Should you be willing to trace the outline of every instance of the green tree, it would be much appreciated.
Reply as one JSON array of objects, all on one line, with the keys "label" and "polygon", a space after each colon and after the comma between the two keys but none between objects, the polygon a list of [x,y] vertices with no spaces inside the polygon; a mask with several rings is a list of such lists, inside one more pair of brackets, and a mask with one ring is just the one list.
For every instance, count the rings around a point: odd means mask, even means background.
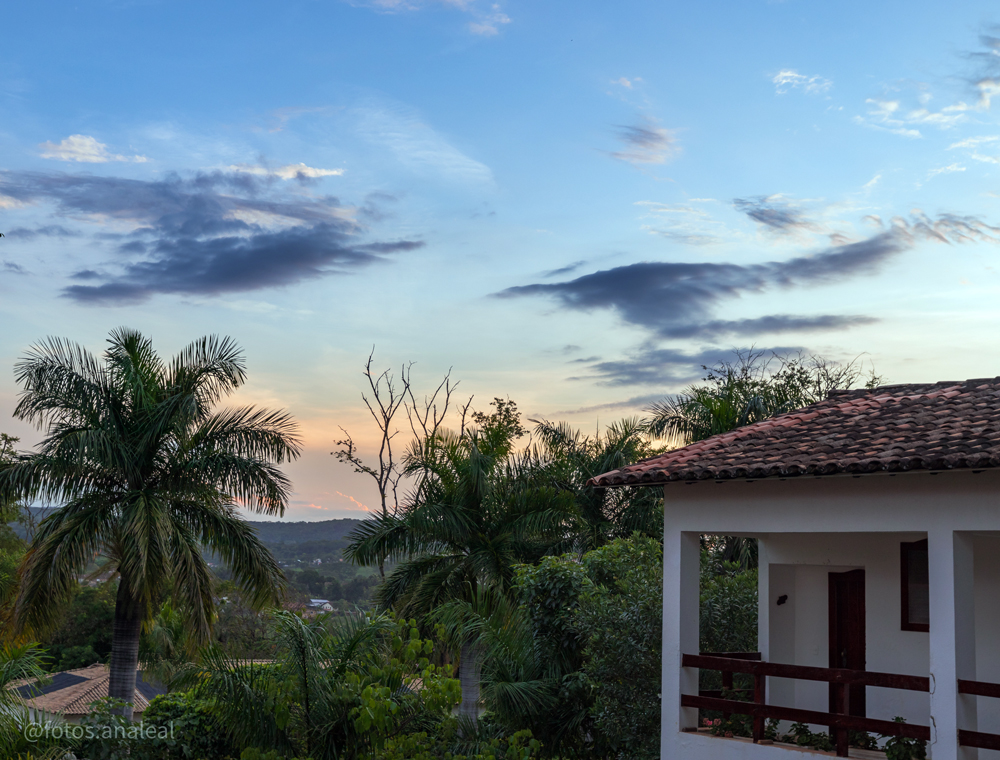
[{"label": "green tree", "polygon": [[[21,563],[26,549],[26,544],[8,524],[23,519],[25,509],[23,504],[10,496],[0,493],[0,628],[6,633],[10,631],[9,618],[18,585],[17,570]],[[20,439],[0,432],[0,472],[11,466],[17,458],[15,446]],[[7,638],[2,633],[0,639]]]},{"label": "green tree", "polygon": [[52,659],[52,670],[56,671],[82,667],[106,660],[111,651],[117,591],[117,582],[109,581],[92,587],[79,584],[72,588],[68,597],[61,600],[49,630],[41,638],[41,643],[48,651]]},{"label": "green tree", "polygon": [[680,445],[685,445],[826,399],[831,390],[851,388],[860,381],[868,388],[877,387],[885,381],[872,370],[866,373],[860,360],[840,364],[820,357],[782,356],[767,356],[764,352],[751,350],[746,352],[736,351],[736,360],[721,362],[713,367],[703,367],[707,374],[701,381],[676,396],[653,404],[646,423],[650,433]]},{"label": "green tree", "polygon": [[[377,515],[357,527],[344,554],[357,564],[374,565],[386,558],[399,563],[376,593],[376,604],[382,609],[396,608],[401,615],[424,618],[447,601],[474,599],[481,587],[494,588],[504,595],[512,591],[516,564],[537,562],[544,555],[569,544],[575,519],[573,494],[560,490],[539,477],[539,467],[529,452],[515,452],[515,442],[525,432],[514,402],[495,398],[493,413],[472,415],[475,426],[459,434],[440,432],[416,444],[411,451],[407,471],[418,480],[410,501],[399,514]],[[480,691],[480,655],[473,641],[460,642],[461,715],[473,721],[477,720]]]},{"label": "green tree", "polygon": [[35,453],[24,455],[0,474],[0,491],[9,497],[38,498],[65,504],[42,522],[25,559],[15,613],[19,627],[47,625],[84,568],[97,554],[104,554],[119,578],[113,626],[109,696],[127,703],[124,714],[131,715],[141,626],[152,618],[169,589],[187,614],[193,637],[207,639],[214,613],[211,572],[202,556],[203,545],[221,557],[257,606],[273,601],[284,578],[279,567],[236,506],[269,515],[283,513],[291,486],[275,464],[297,457],[300,451],[294,423],[287,414],[247,407],[215,412],[215,405],[246,382],[243,354],[230,338],[202,337],[167,364],[156,354],[148,338],[125,328],[112,332],[102,362],[76,344],[54,337],[32,348],[16,366],[15,375],[23,390],[14,416],[36,424],[46,434]]},{"label": "green tree", "polygon": [[45,651],[34,644],[7,645],[0,648],[0,757],[19,757],[22,752],[28,757],[29,752],[40,758],[62,758],[66,751],[56,751],[45,738],[40,743],[30,742],[26,739],[23,728],[31,719],[29,709],[13,686],[19,681],[34,683],[44,683],[45,671]]},{"label": "green tree", "polygon": [[586,436],[564,423],[537,421],[533,432],[540,443],[540,455],[557,486],[574,493],[580,520],[581,552],[596,548],[616,538],[627,538],[637,531],[644,535],[660,536],[663,529],[663,499],[660,491],[646,487],[595,488],[587,484],[591,478],[626,466],[656,454],[657,450],[651,446],[645,435],[646,426],[638,417],[614,422],[602,433]]},{"label": "green tree", "polygon": [[[455,680],[443,676],[429,661],[434,642],[420,638],[414,622],[396,621],[387,615],[335,617],[323,615],[308,621],[288,612],[275,612],[271,618],[275,655],[272,663],[264,664],[229,657],[214,647],[203,653],[202,662],[187,671],[198,697],[212,702],[212,711],[239,747],[277,751],[279,757],[296,755],[321,760],[347,760],[372,756],[386,740],[409,732],[427,730],[446,717],[460,697]],[[420,689],[410,688],[419,681]]]}]

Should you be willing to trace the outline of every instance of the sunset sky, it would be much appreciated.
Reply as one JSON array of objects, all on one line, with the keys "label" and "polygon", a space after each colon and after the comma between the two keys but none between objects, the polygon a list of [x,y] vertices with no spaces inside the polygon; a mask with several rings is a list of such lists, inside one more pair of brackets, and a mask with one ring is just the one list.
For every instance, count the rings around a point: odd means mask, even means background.
[{"label": "sunset sky", "polygon": [[0,429],[35,443],[39,433],[10,418],[17,396],[12,364],[34,341],[56,334],[100,351],[111,328],[140,328],[168,355],[204,333],[230,334],[246,349],[250,380],[240,400],[287,409],[302,423],[306,454],[288,469],[297,491],[286,518],[313,520],[360,515],[377,500],[372,486],[329,456],[342,425],[366,448],[374,433],[361,403],[362,367],[373,346],[380,369],[412,361],[417,389],[431,389],[448,369],[476,408],[507,395],[530,417],[560,418],[591,431],[699,378],[700,368],[744,346],[869,361],[892,383],[1000,376],[1000,17],[995,2],[966,2],[926,12],[912,2],[542,2],[286,0],[280,3],[102,0],[86,3],[37,0],[5,7],[0,63],[0,347]]}]

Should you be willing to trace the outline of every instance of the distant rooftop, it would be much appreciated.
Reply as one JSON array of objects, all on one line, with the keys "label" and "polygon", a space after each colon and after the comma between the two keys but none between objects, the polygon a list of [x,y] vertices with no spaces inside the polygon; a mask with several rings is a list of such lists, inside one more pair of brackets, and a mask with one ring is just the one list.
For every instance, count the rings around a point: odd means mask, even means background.
[{"label": "distant rooftop", "polygon": [[[52,674],[49,684],[23,683],[12,688],[30,707],[50,713],[57,713],[69,717],[77,717],[90,713],[89,705],[94,701],[108,696],[109,671],[107,665],[97,664],[88,667]],[[141,671],[137,675],[133,714],[141,714],[153,698],[167,692],[162,686],[146,681]]]},{"label": "distant rooftop", "polygon": [[600,487],[630,485],[662,484],[677,481],[748,479],[810,475],[856,474],[921,470],[982,469],[1000,467],[1000,377],[928,384],[889,385],[872,390],[833,391],[827,400],[728,432],[596,477],[589,483]]}]

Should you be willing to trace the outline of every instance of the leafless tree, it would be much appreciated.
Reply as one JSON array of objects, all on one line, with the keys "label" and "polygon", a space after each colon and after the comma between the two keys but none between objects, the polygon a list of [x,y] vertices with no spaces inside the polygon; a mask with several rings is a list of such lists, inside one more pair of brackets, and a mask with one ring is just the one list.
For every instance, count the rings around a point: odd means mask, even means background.
[{"label": "leafless tree", "polygon": [[[415,441],[423,442],[437,435],[447,416],[452,402],[452,396],[459,383],[452,380],[450,368],[434,391],[418,402],[411,383],[412,362],[403,364],[397,377],[388,368],[377,375],[373,369],[374,347],[366,362],[363,373],[369,388],[361,395],[379,431],[380,439],[377,461],[366,461],[361,457],[350,433],[342,427],[343,438],[334,442],[336,450],[331,452],[339,462],[352,467],[355,472],[367,474],[375,481],[380,496],[380,514],[383,519],[398,513],[400,508],[399,489],[405,470],[405,458],[395,440],[400,432],[396,420],[397,413],[403,408]],[[459,408],[461,432],[464,433],[466,415],[472,400],[471,396],[467,402]],[[384,562],[379,562],[380,575],[384,578]]]}]

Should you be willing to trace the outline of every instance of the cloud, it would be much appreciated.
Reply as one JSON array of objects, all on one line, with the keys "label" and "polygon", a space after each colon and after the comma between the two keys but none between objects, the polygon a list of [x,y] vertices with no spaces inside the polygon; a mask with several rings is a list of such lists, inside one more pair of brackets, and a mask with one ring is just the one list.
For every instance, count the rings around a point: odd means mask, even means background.
[{"label": "cloud", "polygon": [[143,163],[147,161],[146,157],[138,155],[129,156],[108,153],[107,145],[99,142],[93,136],[78,135],[71,135],[59,143],[46,142],[39,144],[41,158],[73,162],[91,163],[128,162]]},{"label": "cloud", "polygon": [[322,169],[310,167],[303,163],[297,163],[273,168],[259,165],[241,164],[228,166],[229,171],[246,173],[259,176],[270,176],[284,180],[299,179],[315,179],[330,176],[340,176],[344,174],[344,169]]},{"label": "cloud", "polygon": [[743,213],[767,230],[779,233],[786,233],[798,231],[817,231],[817,225],[805,218],[803,212],[778,194],[769,196],[759,196],[752,198],[737,198],[732,201],[734,208]]},{"label": "cloud", "polygon": [[471,33],[482,36],[496,36],[501,26],[511,23],[511,19],[503,12],[499,4],[493,3],[484,8],[482,3],[470,0],[347,0],[348,3],[356,7],[367,7],[382,13],[392,14],[406,12],[415,12],[433,5],[442,5],[471,15],[475,18],[467,24],[467,28]]},{"label": "cloud", "polygon": [[547,278],[565,275],[577,270],[587,262],[583,260],[577,261],[562,267],[544,272],[542,276]]},{"label": "cloud", "polygon": [[291,285],[302,281],[349,272],[425,245],[420,240],[368,241],[361,239],[366,231],[333,197],[315,198],[275,194],[266,181],[244,172],[199,174],[186,179],[175,175],[158,181],[29,172],[0,171],[0,192],[24,202],[50,202],[58,215],[114,222],[132,227],[129,233],[108,233],[102,236],[116,246],[117,258],[99,268],[80,269],[72,278],[79,282],[66,288],[63,294],[79,302],[103,304],[137,303],[157,294],[222,295]]},{"label": "cloud", "polygon": [[713,314],[722,304],[747,294],[763,293],[770,289],[813,286],[832,283],[877,271],[885,262],[911,247],[919,240],[950,243],[972,241],[1000,242],[1000,230],[971,217],[944,215],[932,220],[918,211],[908,219],[894,218],[887,228],[878,220],[880,230],[865,240],[828,247],[814,254],[758,264],[640,262],[584,275],[575,279],[556,283],[537,283],[509,288],[496,295],[506,298],[534,296],[553,298],[563,308],[580,311],[611,310],[626,323],[644,328],[660,339],[699,338],[779,332],[801,332],[844,328],[873,322],[867,315],[773,315],[733,321],[720,320]]},{"label": "cloud", "polygon": [[623,77],[618,78],[620,79],[612,80],[611,84],[616,84],[630,90],[633,89],[634,82],[640,82],[641,78],[637,77],[630,80],[629,78]]},{"label": "cloud", "polygon": [[498,34],[501,26],[511,23],[511,19],[504,13],[500,9],[498,4],[491,5],[491,11],[477,21],[473,21],[468,24],[469,31],[476,35],[485,36],[494,36]]},{"label": "cloud", "polygon": [[948,150],[962,148],[975,149],[985,144],[992,143],[1000,140],[1000,136],[993,135],[995,136],[984,136],[969,138],[954,143],[948,146]]},{"label": "cloud", "polygon": [[31,240],[40,237],[77,237],[79,234],[60,225],[45,225],[32,229],[21,227],[10,229],[6,234],[7,237],[16,240]]},{"label": "cloud", "polygon": [[687,204],[669,204],[651,201],[639,201],[634,204],[644,208],[646,217],[656,221],[652,224],[646,224],[641,227],[649,232],[672,241],[688,245],[702,246],[720,243],[732,235],[721,222],[714,220],[706,210],[690,204],[709,202],[715,202],[711,199],[691,199]]},{"label": "cloud", "polygon": [[784,94],[793,89],[800,89],[809,94],[819,94],[827,92],[832,86],[832,81],[816,75],[812,76],[803,75],[792,69],[780,70],[771,80],[775,86],[777,94]]},{"label": "cloud", "polygon": [[631,397],[623,401],[616,401],[579,407],[574,409],[558,410],[549,414],[548,418],[558,418],[571,415],[591,415],[595,412],[628,409],[644,409],[663,398],[662,392]]},{"label": "cloud", "polygon": [[12,274],[27,274],[26,270],[18,264],[5,260],[0,263],[3,271]]},{"label": "cloud", "polygon": [[[575,379],[597,380],[600,385],[616,387],[627,386],[652,386],[660,388],[685,384],[703,377],[705,366],[713,366],[732,359],[732,349],[722,349],[712,348],[691,352],[648,344],[644,344],[621,360],[597,362],[590,367],[591,375]],[[766,350],[781,355],[791,354],[801,350],[795,347],[775,347]],[[662,393],[653,398],[637,397],[651,401],[662,399]]]},{"label": "cloud", "polygon": [[676,139],[671,131],[658,126],[653,119],[645,119],[641,124],[618,127],[618,137],[625,145],[624,150],[610,153],[612,157],[635,165],[662,164],[679,151]]},{"label": "cloud", "polygon": [[402,164],[415,172],[436,175],[448,180],[464,183],[493,184],[493,173],[486,165],[469,157],[452,145],[441,135],[428,125],[414,112],[406,107],[380,104],[358,108],[359,132],[369,140],[388,150]]},{"label": "cloud", "polygon": [[967,168],[957,163],[952,163],[950,165],[933,169],[928,173],[928,179],[932,178],[938,175],[942,174],[959,172],[963,172],[967,170]]}]

